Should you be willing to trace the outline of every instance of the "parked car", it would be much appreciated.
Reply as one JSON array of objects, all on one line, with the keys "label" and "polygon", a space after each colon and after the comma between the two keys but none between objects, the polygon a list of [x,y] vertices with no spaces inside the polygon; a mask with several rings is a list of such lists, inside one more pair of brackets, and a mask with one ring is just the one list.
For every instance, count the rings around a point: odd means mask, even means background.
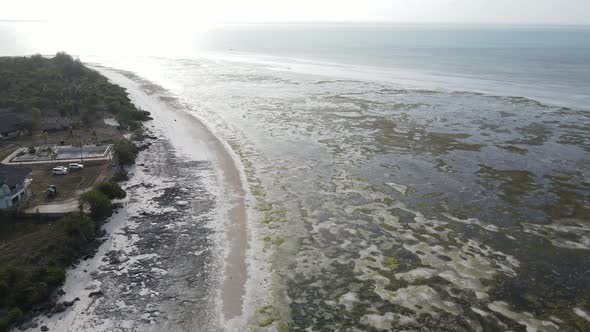
[{"label": "parked car", "polygon": [[84,167],[84,165],[80,163],[71,163],[69,164],[69,168],[70,170],[74,170],[83,169]]},{"label": "parked car", "polygon": [[57,187],[54,185],[49,185],[47,192],[47,196],[50,198],[53,198],[57,196]]},{"label": "parked car", "polygon": [[68,168],[64,166],[60,166],[53,168],[51,172],[55,175],[64,175],[68,174]]}]

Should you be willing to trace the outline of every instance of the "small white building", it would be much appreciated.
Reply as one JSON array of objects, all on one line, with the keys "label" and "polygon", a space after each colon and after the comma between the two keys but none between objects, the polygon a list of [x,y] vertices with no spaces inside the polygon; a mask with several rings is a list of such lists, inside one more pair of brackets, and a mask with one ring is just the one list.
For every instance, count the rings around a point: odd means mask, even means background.
[{"label": "small white building", "polygon": [[7,209],[15,205],[21,201],[27,199],[30,193],[29,188],[28,188],[31,182],[32,169],[27,167],[7,166],[9,165],[0,164],[0,209]]}]

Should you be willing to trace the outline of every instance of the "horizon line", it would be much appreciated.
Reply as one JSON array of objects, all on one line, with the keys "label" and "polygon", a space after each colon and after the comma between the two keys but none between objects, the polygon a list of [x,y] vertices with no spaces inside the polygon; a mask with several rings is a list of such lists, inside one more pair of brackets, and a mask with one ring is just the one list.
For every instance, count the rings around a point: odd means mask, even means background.
[{"label": "horizon line", "polygon": [[[356,24],[379,25],[451,25],[494,26],[562,26],[566,27],[571,26],[590,26],[590,22],[586,23],[570,23],[542,22],[479,22],[469,22],[425,21],[368,21],[354,20],[332,21],[265,21],[211,22],[195,22],[188,20],[184,20],[176,23],[186,23],[208,25],[237,25],[242,24],[246,25],[282,24]],[[59,23],[78,22],[81,20],[75,19],[4,19],[0,18],[0,23]],[[130,20],[114,20],[114,22],[127,22]],[[136,22],[146,22],[151,20],[137,20]]]}]

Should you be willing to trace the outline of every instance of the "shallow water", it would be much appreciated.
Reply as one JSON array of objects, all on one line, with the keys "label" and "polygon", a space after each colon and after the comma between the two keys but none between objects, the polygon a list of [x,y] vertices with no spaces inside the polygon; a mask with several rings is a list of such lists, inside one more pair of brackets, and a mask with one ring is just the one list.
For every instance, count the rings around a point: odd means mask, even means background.
[{"label": "shallow water", "polygon": [[[252,241],[262,242],[266,252],[273,252],[273,326],[295,330],[414,329],[437,330],[518,330],[526,326],[542,330],[586,330],[590,323],[575,308],[588,312],[589,289],[590,209],[590,113],[545,104],[519,97],[500,97],[471,93],[405,89],[389,84],[293,73],[253,64],[193,59],[146,58],[130,63],[115,59],[101,59],[104,65],[123,68],[165,88],[183,107],[203,120],[231,146],[245,168],[250,190],[257,200],[258,222],[266,231]],[[251,325],[258,328],[260,317],[253,317]]]}]

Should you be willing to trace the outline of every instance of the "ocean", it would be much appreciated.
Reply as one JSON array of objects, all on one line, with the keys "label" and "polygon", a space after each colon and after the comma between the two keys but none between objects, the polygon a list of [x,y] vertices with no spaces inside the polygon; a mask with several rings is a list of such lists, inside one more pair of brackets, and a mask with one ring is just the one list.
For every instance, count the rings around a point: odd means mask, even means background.
[{"label": "ocean", "polygon": [[94,66],[124,72],[130,79],[160,87],[156,96],[202,121],[230,150],[244,175],[244,184],[252,199],[250,250],[258,247],[270,268],[266,272],[271,287],[260,289],[263,299],[248,322],[250,327],[316,331],[393,330],[458,331],[479,330],[589,330],[590,273],[590,62],[590,27],[577,26],[474,26],[358,24],[288,24],[197,26],[179,24],[167,27],[159,25],[72,30],[68,25],[36,22],[18,23],[0,23],[0,55],[67,52]]},{"label": "ocean", "polygon": [[64,50],[84,58],[93,55],[136,56],[197,57],[228,58],[240,61],[259,62],[311,73],[326,72],[332,75],[347,76],[445,89],[530,97],[565,106],[588,107],[590,90],[590,26],[523,26],[453,25],[333,24],[257,24],[211,25],[153,22],[141,24],[116,24],[86,26],[80,23],[32,22],[0,22],[0,55],[51,54]]}]

